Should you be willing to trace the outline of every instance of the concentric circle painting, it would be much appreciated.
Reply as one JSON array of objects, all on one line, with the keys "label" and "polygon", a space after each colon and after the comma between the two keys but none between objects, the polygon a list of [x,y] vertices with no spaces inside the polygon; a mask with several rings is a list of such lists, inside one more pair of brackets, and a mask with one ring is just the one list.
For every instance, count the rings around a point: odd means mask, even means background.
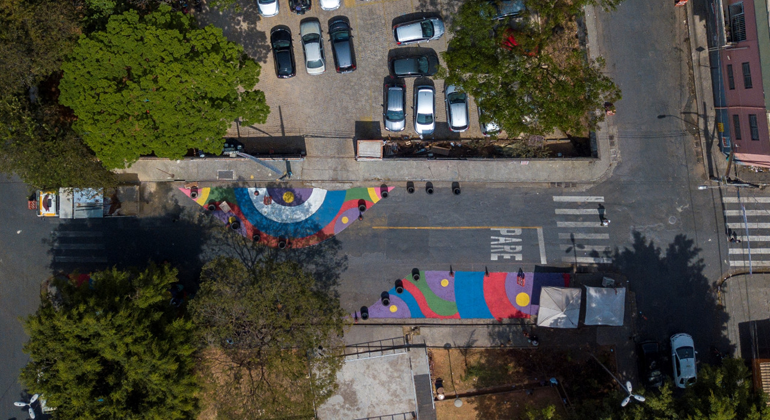
[{"label": "concentric circle painting", "polygon": [[[213,187],[198,189],[195,201],[213,214],[216,218],[229,225],[246,237],[273,247],[283,247],[300,248],[317,244],[336,235],[359,219],[361,205],[368,209],[382,199],[382,192],[391,191],[394,187],[358,188],[332,191],[316,188],[228,188]],[[179,188],[190,198],[191,190],[187,188]]]}]

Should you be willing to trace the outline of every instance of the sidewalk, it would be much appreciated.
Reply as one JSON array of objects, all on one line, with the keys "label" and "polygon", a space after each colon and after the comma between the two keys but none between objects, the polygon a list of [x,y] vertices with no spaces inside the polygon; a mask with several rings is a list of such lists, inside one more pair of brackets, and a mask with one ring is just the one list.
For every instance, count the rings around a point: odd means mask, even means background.
[{"label": "sidewalk", "polygon": [[[726,324],[727,334],[730,342],[734,347],[732,353],[735,357],[742,357],[748,361],[755,356],[770,353],[770,343],[768,339],[770,331],[770,282],[770,273],[759,273],[754,275],[744,274],[737,275],[727,278],[723,284],[723,302],[727,316]],[[717,349],[723,352],[727,349]]]}]

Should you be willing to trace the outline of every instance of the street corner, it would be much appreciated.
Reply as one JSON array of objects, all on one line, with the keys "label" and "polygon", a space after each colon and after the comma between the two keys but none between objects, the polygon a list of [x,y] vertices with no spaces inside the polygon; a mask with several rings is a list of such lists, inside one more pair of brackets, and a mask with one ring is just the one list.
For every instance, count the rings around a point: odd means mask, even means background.
[{"label": "street corner", "polygon": [[415,268],[409,275],[395,281],[394,285],[390,290],[382,292],[378,301],[355,312],[351,316],[356,322],[371,319],[417,319],[421,318],[444,319],[479,319],[498,320],[518,318],[528,319],[538,313],[542,287],[566,287],[570,284],[571,274],[565,273],[518,272],[424,271]]},{"label": "street corner", "polygon": [[379,201],[387,197],[394,187],[383,186],[366,188],[362,187],[339,190],[329,190],[318,188],[299,188],[280,186],[241,188],[212,187],[200,188],[196,187],[180,188],[182,192],[208,211],[214,217],[230,228],[248,239],[271,247],[284,248],[302,248],[318,244],[338,234],[357,220],[362,220],[365,212]]}]

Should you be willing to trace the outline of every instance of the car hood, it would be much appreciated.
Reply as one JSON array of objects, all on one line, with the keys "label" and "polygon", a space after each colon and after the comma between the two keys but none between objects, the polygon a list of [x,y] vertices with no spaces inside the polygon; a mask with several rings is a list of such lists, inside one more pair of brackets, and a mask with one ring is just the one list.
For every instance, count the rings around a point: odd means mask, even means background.
[{"label": "car hood", "polygon": [[401,131],[405,129],[405,119],[398,121],[393,121],[385,119],[385,128],[390,131]]},{"label": "car hood", "polygon": [[444,24],[442,20],[437,18],[432,18],[431,21],[434,27],[434,34],[433,38],[437,39],[441,37],[444,33],[445,32],[445,28]]},{"label": "car hood", "polygon": [[262,4],[258,2],[258,6],[259,10],[262,15],[267,17],[274,16],[279,13],[279,3],[280,2],[276,1],[268,4]]},{"label": "car hood", "polygon": [[319,2],[321,9],[329,11],[331,10],[335,10],[340,7],[340,0],[320,0]]}]

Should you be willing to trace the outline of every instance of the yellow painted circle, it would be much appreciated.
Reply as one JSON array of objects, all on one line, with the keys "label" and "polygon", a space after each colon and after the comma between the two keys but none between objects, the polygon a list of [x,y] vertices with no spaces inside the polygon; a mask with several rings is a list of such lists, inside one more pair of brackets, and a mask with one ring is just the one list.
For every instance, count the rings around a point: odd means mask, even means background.
[{"label": "yellow painted circle", "polygon": [[516,297],[516,304],[521,307],[527,306],[530,302],[530,298],[528,294],[523,292],[520,292]]},{"label": "yellow painted circle", "polygon": [[391,305],[389,309],[390,309],[390,312],[395,313],[397,310],[398,309],[396,305]]},{"label": "yellow painted circle", "polygon": [[343,216],[341,220],[343,224],[347,224],[349,222],[349,218],[345,216]]},{"label": "yellow painted circle", "polygon": [[442,279],[440,283],[442,287],[446,287],[450,284],[449,283],[448,279]]},{"label": "yellow painted circle", "polygon": [[288,203],[292,203],[294,201],[295,197],[293,193],[294,192],[288,191],[283,194],[283,198],[284,202]]}]

